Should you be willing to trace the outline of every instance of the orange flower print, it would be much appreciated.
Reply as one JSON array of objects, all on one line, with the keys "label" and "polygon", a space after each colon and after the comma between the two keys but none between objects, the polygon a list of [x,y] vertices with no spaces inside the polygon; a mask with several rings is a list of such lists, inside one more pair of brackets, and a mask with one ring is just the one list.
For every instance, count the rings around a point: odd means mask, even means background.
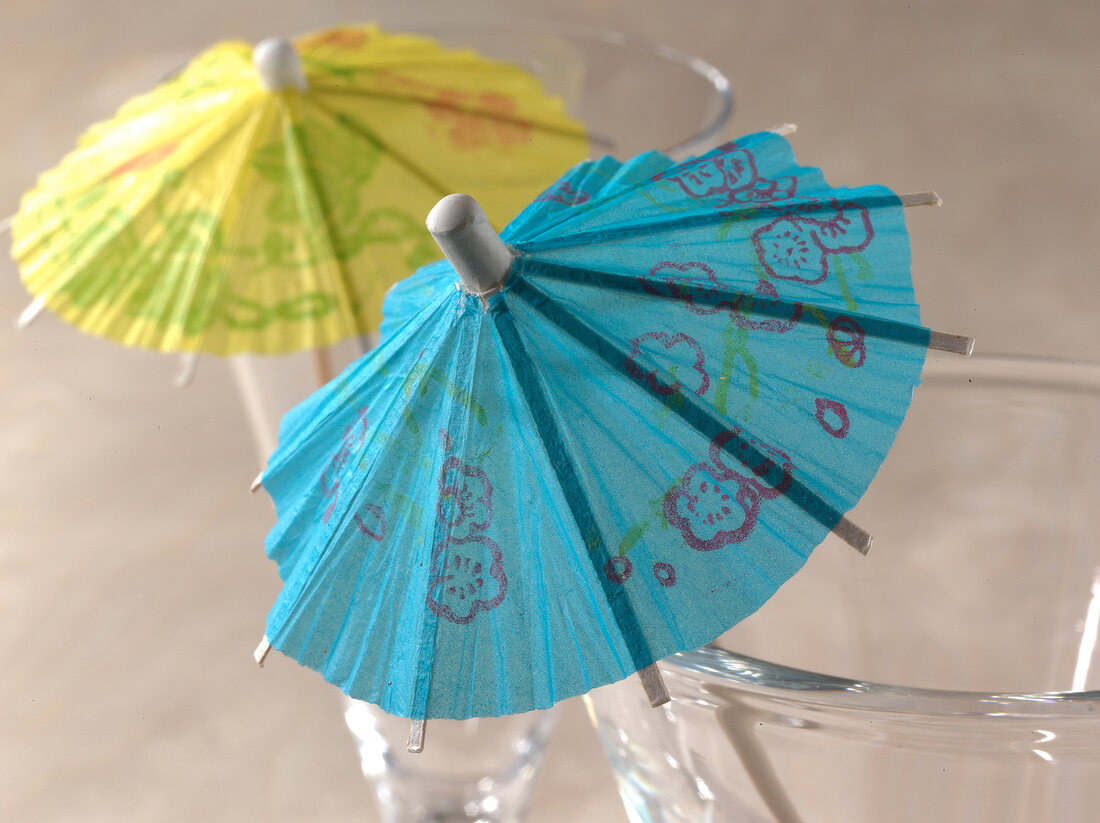
[{"label": "orange flower print", "polygon": [[315,34],[295,41],[299,48],[306,51],[319,48],[327,48],[343,50],[352,50],[359,49],[365,46],[370,38],[367,31],[361,29],[345,28],[339,28],[319,32]]},{"label": "orange flower print", "polygon": [[111,170],[110,176],[116,178],[132,172],[152,167],[176,151],[178,144],[174,142],[162,144],[134,155]]},{"label": "orange flower print", "polygon": [[528,142],[531,138],[531,125],[516,120],[516,101],[506,95],[494,92],[469,93],[454,89],[441,89],[432,101],[427,104],[429,113],[433,118],[449,127],[449,138],[453,146],[460,150],[469,150],[493,145],[504,146]]}]

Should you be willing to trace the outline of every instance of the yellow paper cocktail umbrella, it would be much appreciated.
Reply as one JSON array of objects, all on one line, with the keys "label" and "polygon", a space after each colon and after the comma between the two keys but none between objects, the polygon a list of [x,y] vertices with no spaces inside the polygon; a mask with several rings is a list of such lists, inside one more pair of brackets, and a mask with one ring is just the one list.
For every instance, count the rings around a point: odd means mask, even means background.
[{"label": "yellow paper cocktail umbrella", "polygon": [[421,217],[442,194],[457,190],[477,195],[498,228],[588,150],[584,130],[531,74],[510,63],[487,60],[468,50],[448,50],[426,37],[389,33],[367,25],[332,28],[297,39],[217,43],[156,89],[127,103],[112,119],[89,128],[69,155],[26,194],[12,223],[13,255],[35,300],[20,320],[26,323],[45,306],[80,329],[130,345],[167,351],[274,354],[327,345],[377,328],[382,296],[394,280],[438,255]]}]

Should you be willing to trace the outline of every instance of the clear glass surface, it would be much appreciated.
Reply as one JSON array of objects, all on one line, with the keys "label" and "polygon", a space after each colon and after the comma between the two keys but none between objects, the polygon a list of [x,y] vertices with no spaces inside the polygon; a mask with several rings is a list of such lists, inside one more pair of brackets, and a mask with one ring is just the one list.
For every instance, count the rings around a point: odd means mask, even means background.
[{"label": "clear glass surface", "polygon": [[407,753],[404,744],[409,726],[406,720],[390,716],[365,703],[344,697],[345,720],[357,743],[363,772],[373,783],[385,823],[448,823],[452,821],[476,821],[480,823],[517,823],[525,818],[535,778],[544,757],[546,744],[553,725],[554,710],[462,721],[432,720],[427,724],[424,751],[418,754]]},{"label": "clear glass surface", "polygon": [[1100,482],[1100,366],[1020,358],[976,357],[931,362],[893,450],[852,519],[876,535],[871,555],[863,559],[832,538],[764,608],[709,647],[674,656],[660,664],[674,701],[652,711],[634,678],[592,693],[587,704],[614,769],[628,813],[636,821],[778,821],[786,823],[885,821],[1093,821],[1100,804],[1100,668],[1096,647],[1100,617],[1100,559],[1096,507]]},{"label": "clear glass surface", "polygon": [[[657,148],[678,158],[710,148],[728,119],[733,106],[727,79],[710,64],[682,52],[615,33],[578,28],[538,26],[493,29],[473,24],[412,27],[453,47],[471,47],[488,57],[516,61],[543,79],[549,91],[562,97],[569,112],[590,129],[593,155],[612,154],[622,158]],[[359,747],[363,771],[372,782],[386,821],[490,821],[500,823],[522,820],[553,723],[553,713],[537,712],[505,718],[462,721],[429,720],[424,753],[410,754],[404,750],[410,722],[387,715],[369,704],[345,699],[345,717]],[[317,388],[317,353],[308,352],[279,358],[248,356],[232,358],[231,363],[262,461],[274,450],[281,416]],[[333,347],[323,354],[337,372],[375,342],[367,337]]]},{"label": "clear glass surface", "polygon": [[700,58],[673,48],[621,33],[560,24],[509,24],[505,27],[455,24],[415,28],[451,47],[470,47],[487,57],[515,62],[543,79],[548,91],[563,98],[570,113],[585,124],[592,137],[592,156],[611,154],[622,160],[647,150],[659,150],[677,159],[711,148],[732,113],[733,101],[728,79],[716,68]]}]

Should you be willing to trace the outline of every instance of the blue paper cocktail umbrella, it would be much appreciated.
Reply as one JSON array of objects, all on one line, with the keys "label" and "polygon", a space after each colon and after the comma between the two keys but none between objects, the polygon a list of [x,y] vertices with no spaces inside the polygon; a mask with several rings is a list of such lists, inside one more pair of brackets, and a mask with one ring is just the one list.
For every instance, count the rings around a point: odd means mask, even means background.
[{"label": "blue paper cocktail umbrella", "polygon": [[264,643],[319,671],[352,696],[413,720],[501,715],[537,709],[640,671],[655,702],[664,695],[654,661],[712,640],[762,605],[832,530],[864,552],[871,538],[844,517],[869,485],[903,420],[929,346],[968,353],[972,341],[923,329],[913,295],[902,200],[885,188],[831,189],[817,169],[797,166],[784,138],[758,133],[679,165],[654,152],[622,164],[608,158],[579,165],[535,201],[497,239],[477,205],[462,194],[444,198],[427,221],[450,260],[423,268],[389,294],[382,344],[286,416],[262,482],[275,500],[279,519],[266,544],[285,585],[268,619]]}]

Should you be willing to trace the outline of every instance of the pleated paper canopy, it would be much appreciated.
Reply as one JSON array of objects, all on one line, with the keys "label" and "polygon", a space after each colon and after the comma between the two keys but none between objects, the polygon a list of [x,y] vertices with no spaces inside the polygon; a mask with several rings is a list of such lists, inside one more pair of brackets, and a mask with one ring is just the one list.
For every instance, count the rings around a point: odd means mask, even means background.
[{"label": "pleated paper canopy", "polygon": [[355,696],[411,719],[499,715],[541,708],[643,669],[665,656],[707,643],[759,608],[856,504],[876,472],[906,414],[932,332],[921,327],[910,278],[909,247],[900,199],[883,187],[832,189],[817,169],[798,166],[784,138],[758,133],[679,165],[654,152],[622,164],[610,158],[578,165],[529,205],[501,235],[517,256],[500,290],[480,297],[461,288],[449,261],[430,265],[396,286],[387,299],[383,343],[288,415],[262,481],[279,513],[266,545],[285,582],[265,628],[270,643]]},{"label": "pleated paper canopy", "polygon": [[425,37],[387,33],[373,26],[345,26],[286,41],[218,43],[156,89],[127,103],[113,119],[89,128],[76,149],[26,194],[13,224],[13,253],[38,309],[44,305],[80,329],[135,346],[172,351],[277,353],[324,345],[376,329],[383,293],[401,275],[440,255],[423,226],[423,216],[440,196],[467,189],[482,199],[491,218],[501,226],[562,171],[588,152],[584,131],[532,75],[512,64],[487,60],[469,51],[449,51]]}]

